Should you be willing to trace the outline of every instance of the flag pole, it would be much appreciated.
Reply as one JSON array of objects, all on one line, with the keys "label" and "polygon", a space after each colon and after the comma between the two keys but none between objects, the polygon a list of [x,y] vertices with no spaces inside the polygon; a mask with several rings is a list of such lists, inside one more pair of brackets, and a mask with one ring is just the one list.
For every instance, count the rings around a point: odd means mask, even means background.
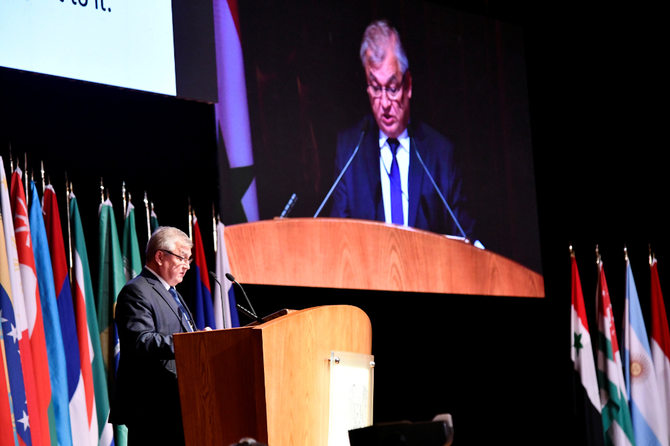
[{"label": "flag pole", "polygon": [[28,208],[29,210],[30,194],[29,195],[28,190],[27,161],[27,153],[28,152],[24,153],[24,184],[25,196],[26,208]]},{"label": "flag pole", "polygon": [[123,214],[125,220],[125,215],[127,210],[126,191],[125,185],[125,181],[122,181],[122,194],[123,210]]},{"label": "flag pole", "polygon": [[146,191],[145,189],[144,193],[144,197],[143,202],[144,200],[146,215],[147,227],[148,241],[151,237],[151,232],[150,215],[149,204]]},{"label": "flag pole", "polygon": [[188,197],[188,217],[189,233],[189,237],[191,241],[193,241],[192,228],[193,223],[192,220],[192,208],[190,200],[190,197]]},{"label": "flag pole", "polygon": [[72,269],[73,265],[72,246],[71,226],[70,217],[70,185],[68,179],[67,172],[65,172],[66,190],[66,204],[67,220],[68,242],[68,274],[71,284],[72,282]]},{"label": "flag pole", "polygon": [[104,189],[103,178],[101,177],[100,185],[101,197],[101,203],[104,203],[105,199],[104,198]]},{"label": "flag pole", "polygon": [[42,188],[42,192],[44,196],[45,188],[45,173],[43,163],[43,161],[41,161],[41,174]]},{"label": "flag pole", "polygon": [[214,203],[212,203],[212,212],[213,232],[214,251],[216,255],[217,249],[217,241],[218,243],[217,236],[217,225],[215,207]]}]

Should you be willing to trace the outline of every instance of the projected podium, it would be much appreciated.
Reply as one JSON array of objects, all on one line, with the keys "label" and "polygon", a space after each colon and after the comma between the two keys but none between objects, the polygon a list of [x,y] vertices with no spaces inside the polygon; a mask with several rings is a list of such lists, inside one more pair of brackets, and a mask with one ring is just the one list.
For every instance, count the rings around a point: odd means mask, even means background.
[{"label": "projected podium", "polygon": [[544,297],[544,283],[541,275],[505,257],[441,235],[417,229],[364,220],[327,218],[297,218],[270,220],[229,226],[225,228],[225,239],[232,272],[239,282],[252,284],[436,293],[531,297]]},{"label": "projected podium", "polygon": [[[364,357],[371,354],[372,331],[368,316],[356,307],[343,305],[318,307],[299,311],[294,311],[259,325],[223,330],[177,334],[174,338],[184,428],[187,446],[225,446],[236,443],[245,436],[273,446],[324,446],[328,445],[329,425],[339,413],[329,413],[331,407],[330,386],[333,378],[331,352],[339,351]],[[371,409],[372,388],[367,390]]]}]

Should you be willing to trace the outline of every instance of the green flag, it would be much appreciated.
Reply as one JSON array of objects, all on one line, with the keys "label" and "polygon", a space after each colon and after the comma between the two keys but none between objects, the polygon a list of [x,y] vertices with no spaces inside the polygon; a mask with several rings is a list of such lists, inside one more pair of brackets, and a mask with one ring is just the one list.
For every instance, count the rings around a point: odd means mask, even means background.
[{"label": "green flag", "polygon": [[159,225],[157,217],[153,209],[153,203],[150,216],[150,220],[151,232],[152,233],[161,225]]},{"label": "green flag", "polygon": [[[81,295],[86,306],[86,316],[89,334],[99,333],[99,326],[95,306],[93,289],[84,234],[77,202],[75,195],[70,193],[70,217],[72,229],[73,262],[72,285],[73,295]],[[110,407],[107,381],[100,340],[100,336],[89,336],[92,353],[91,363],[98,427],[99,445],[110,445],[113,438],[112,426],[107,423]]]},{"label": "green flag", "polygon": [[[117,296],[126,282],[122,257],[113,208],[111,202],[108,198],[99,207],[99,253],[100,257],[98,275],[98,288],[96,296],[96,305],[98,316],[102,354],[107,371],[109,390],[111,396],[118,363],[120,350],[118,334],[113,317]],[[127,431],[125,426],[115,426],[115,446],[127,446]]]},{"label": "green flag", "polygon": [[123,242],[122,246],[125,277],[127,281],[135,277],[141,272],[142,266],[139,245],[137,237],[135,222],[135,214],[134,207],[129,200],[124,221]]}]

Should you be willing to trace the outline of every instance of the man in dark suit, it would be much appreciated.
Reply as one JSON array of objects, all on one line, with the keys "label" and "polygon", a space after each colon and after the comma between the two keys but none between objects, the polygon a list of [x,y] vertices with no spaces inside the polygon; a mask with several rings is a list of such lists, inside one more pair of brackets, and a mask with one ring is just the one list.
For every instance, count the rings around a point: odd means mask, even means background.
[{"label": "man in dark suit", "polygon": [[[412,77],[408,67],[408,62],[397,31],[384,21],[374,22],[366,29],[360,51],[360,55],[365,71],[368,85],[367,90],[374,118],[368,116],[353,128],[341,133],[338,138],[336,157],[336,176],[344,169],[363,133],[359,151],[334,191],[334,203],[330,216],[374,220],[399,224],[451,235],[471,237],[474,223],[465,210],[466,199],[461,187],[461,177],[454,161],[454,149],[449,140],[427,125],[420,122],[410,121],[410,100],[412,96]],[[455,216],[448,211],[423,166],[422,160]]]},{"label": "man in dark suit", "polygon": [[147,262],[140,275],[128,282],[118,296],[115,313],[115,319],[119,334],[121,354],[109,422],[127,425],[129,446],[154,444],[159,445],[184,445],[184,439],[172,334],[193,331],[193,318],[185,303],[174,287],[183,280],[184,275],[190,268],[192,243],[185,233],[174,227],[159,227],[151,237],[146,248]]}]

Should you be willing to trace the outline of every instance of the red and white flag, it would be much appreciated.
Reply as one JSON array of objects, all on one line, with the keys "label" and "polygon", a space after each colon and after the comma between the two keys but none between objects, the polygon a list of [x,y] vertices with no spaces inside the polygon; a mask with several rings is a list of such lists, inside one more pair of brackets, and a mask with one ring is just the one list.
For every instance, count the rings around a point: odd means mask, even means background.
[{"label": "red and white flag", "polygon": [[665,411],[666,423],[670,427],[670,331],[666,314],[666,310],[661,290],[658,272],[657,261],[653,257],[651,267],[651,351],[654,369],[656,375],[657,385],[661,400],[661,404]]}]

